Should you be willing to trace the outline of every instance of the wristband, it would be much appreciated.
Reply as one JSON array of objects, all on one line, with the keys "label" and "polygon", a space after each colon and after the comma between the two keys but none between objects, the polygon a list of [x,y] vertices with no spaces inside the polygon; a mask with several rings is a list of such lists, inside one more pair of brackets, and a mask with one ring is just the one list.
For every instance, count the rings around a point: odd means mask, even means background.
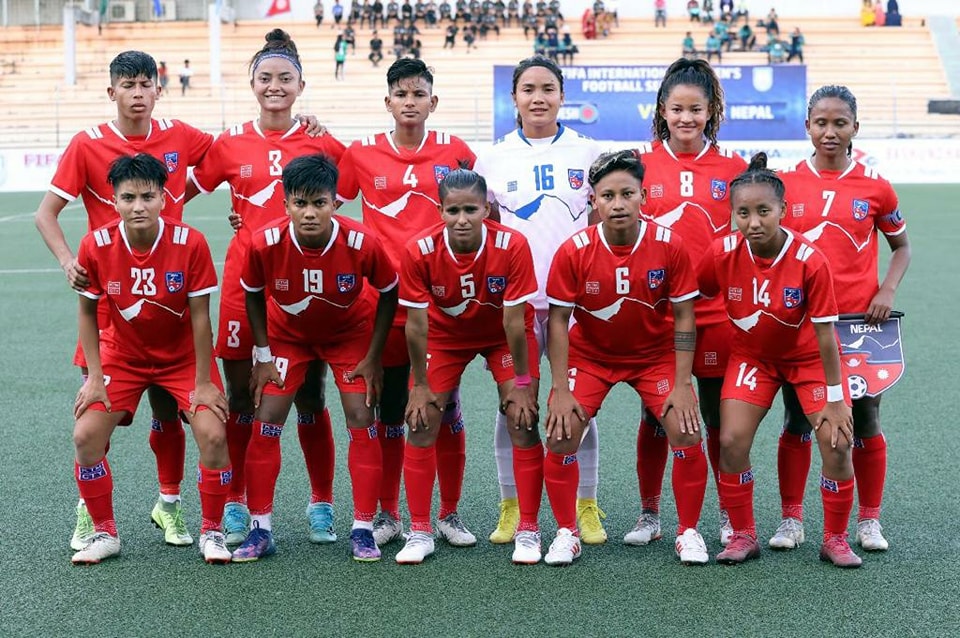
[{"label": "wristband", "polygon": [[835,402],[844,400],[843,390],[842,385],[838,384],[836,385],[827,385],[826,389],[827,397],[827,402]]},{"label": "wristband", "polygon": [[528,373],[521,375],[516,375],[514,379],[515,386],[519,388],[525,388],[531,386],[532,380],[531,375]]},{"label": "wristband", "polygon": [[269,346],[263,347],[259,347],[255,346],[253,358],[255,363],[267,363],[273,361],[273,357]]}]

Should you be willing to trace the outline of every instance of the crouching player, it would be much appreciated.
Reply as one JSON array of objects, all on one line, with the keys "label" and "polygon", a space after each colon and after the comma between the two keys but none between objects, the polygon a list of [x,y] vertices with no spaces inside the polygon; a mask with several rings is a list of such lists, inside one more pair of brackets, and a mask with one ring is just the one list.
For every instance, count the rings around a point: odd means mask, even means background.
[{"label": "crouching player", "polygon": [[753,511],[753,474],[750,464],[750,450],[757,430],[781,384],[791,384],[816,435],[822,458],[820,485],[824,512],[824,540],[819,557],[840,567],[859,567],[861,560],[847,544],[847,527],[853,504],[852,414],[842,381],[840,357],[833,324],[838,314],[830,269],[823,254],[798,235],[780,226],[785,207],[783,181],[766,168],[766,154],[759,153],[752,159],[749,168],[729,185],[734,219],[739,232],[717,240],[699,265],[698,280],[703,295],[714,296],[726,291],[724,299],[728,316],[736,328],[721,395],[720,468],[719,482],[720,498],[727,508],[734,533],[727,547],[717,555],[717,562],[734,565],[760,556]]},{"label": "crouching player", "polygon": [[411,524],[406,543],[395,559],[399,564],[417,564],[435,551],[430,509],[437,470],[436,445],[443,411],[452,392],[459,387],[463,370],[478,354],[484,357],[498,387],[500,410],[505,414],[514,449],[514,467],[518,490],[520,521],[512,562],[532,565],[541,559],[538,517],[542,489],[543,451],[537,428],[538,348],[533,332],[533,309],[527,302],[536,295],[537,285],[531,251],[523,235],[489,219],[486,181],[472,170],[460,169],[450,172],[439,185],[440,211],[443,222],[407,244],[401,263],[401,303],[409,310],[405,328],[413,378],[405,415],[409,429],[403,471]]},{"label": "crouching player", "polygon": [[[593,191],[591,201],[602,222],[577,233],[562,245],[553,261],[547,283],[549,304],[548,346],[553,383],[546,426],[548,452],[544,464],[545,485],[559,529],[544,561],[553,565],[568,565],[581,554],[577,529],[576,498],[579,471],[576,454],[588,420],[595,416],[610,389],[622,380],[636,389],[649,413],[658,416],[674,451],[673,484],[679,521],[675,549],[683,564],[705,564],[710,558],[697,528],[707,480],[707,463],[702,448],[697,406],[691,378],[695,343],[694,300],[698,295],[695,273],[676,233],[638,218],[644,201],[643,166],[633,150],[602,154],[591,166],[588,178]],[[671,309],[675,320],[673,326],[663,319]],[[571,315],[577,321],[567,333]]]},{"label": "crouching player", "polygon": [[[256,413],[246,457],[247,494],[252,530],[234,553],[234,562],[254,561],[275,552],[271,521],[274,492],[281,463],[280,436],[297,390],[303,385],[308,367],[313,361],[329,364],[339,390],[349,436],[348,465],[353,487],[354,515],[351,537],[353,559],[366,562],[381,559],[372,531],[382,473],[382,456],[373,414],[382,385],[381,355],[397,304],[397,274],[380,242],[362,224],[335,214],[338,170],[333,162],[323,155],[306,155],[291,160],[282,171],[284,202],[289,219],[277,220],[255,232],[240,281],[246,292],[247,312],[255,344],[251,384]],[[375,308],[365,291],[366,284],[381,292]]]},{"label": "crouching player", "polygon": [[[80,292],[79,335],[88,368],[88,376],[76,397],[75,410],[76,481],[97,531],[88,545],[73,555],[73,564],[97,563],[121,552],[112,505],[113,480],[105,451],[115,426],[131,421],[144,390],[154,385],[170,393],[189,422],[199,449],[198,483],[202,514],[200,550],[207,563],[226,563],[232,560],[219,526],[231,475],[225,436],[226,403],[217,369],[212,365],[212,332],[209,314],[209,296],[218,286],[209,248],[202,234],[186,225],[161,218],[167,170],[163,163],[146,153],[115,159],[108,174],[120,219],[85,235],[80,245],[77,263],[87,271],[91,285]],[[111,321],[99,335],[97,308],[99,298],[106,297]]]}]

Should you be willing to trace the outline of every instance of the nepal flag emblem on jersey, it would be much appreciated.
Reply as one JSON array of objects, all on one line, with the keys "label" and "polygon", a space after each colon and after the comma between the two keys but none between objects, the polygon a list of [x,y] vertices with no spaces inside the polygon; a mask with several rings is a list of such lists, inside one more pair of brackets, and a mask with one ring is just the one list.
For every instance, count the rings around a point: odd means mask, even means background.
[{"label": "nepal flag emblem on jersey", "polygon": [[568,169],[568,180],[570,187],[576,190],[581,188],[584,183],[584,169]]},{"label": "nepal flag emblem on jersey", "polygon": [[434,173],[436,182],[439,183],[448,175],[451,170],[449,166],[445,165],[434,165]]},{"label": "nepal flag emblem on jersey", "polygon": [[504,292],[506,284],[506,276],[487,276],[487,285],[488,291],[492,294],[500,294]]},{"label": "nepal flag emblem on jersey", "polygon": [[714,200],[723,200],[727,193],[727,182],[719,179],[713,179],[711,182],[711,195]]},{"label": "nepal flag emblem on jersey", "polygon": [[166,272],[165,277],[166,288],[169,293],[177,293],[183,288],[184,282],[184,276],[182,271],[175,272]]},{"label": "nepal flag emblem on jersey", "polygon": [[783,293],[784,305],[788,308],[794,308],[800,306],[803,299],[802,290],[799,288],[784,288]]},{"label": "nepal flag emblem on jersey", "polygon": [[665,269],[648,270],[648,287],[652,290],[659,288],[663,284],[665,277]]},{"label": "nepal flag emblem on jersey", "polygon": [[178,152],[168,152],[164,154],[164,162],[167,169],[170,174],[176,171],[178,167]]},{"label": "nepal flag emblem on jersey", "polygon": [[854,199],[852,205],[852,210],[853,216],[858,222],[863,220],[869,215],[869,204],[866,200]]},{"label": "nepal flag emblem on jersey", "polygon": [[351,291],[355,286],[356,282],[356,278],[354,274],[337,274],[337,288],[340,293],[345,293]]}]

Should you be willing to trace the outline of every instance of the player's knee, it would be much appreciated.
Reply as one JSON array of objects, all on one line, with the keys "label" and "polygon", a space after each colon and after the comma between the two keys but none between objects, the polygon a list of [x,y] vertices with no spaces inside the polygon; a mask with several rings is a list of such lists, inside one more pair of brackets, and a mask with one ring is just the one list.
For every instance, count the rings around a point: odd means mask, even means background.
[{"label": "player's knee", "polygon": [[509,426],[508,430],[510,434],[512,444],[516,447],[523,448],[528,448],[537,445],[540,441],[539,431],[535,428],[528,430],[524,428],[517,429]]},{"label": "player's knee", "polygon": [[105,448],[106,444],[102,439],[94,430],[79,423],[78,423],[74,430],[73,437],[77,460],[81,465],[94,463],[105,455]]},{"label": "player's knee", "polygon": [[547,439],[546,446],[551,453],[565,456],[575,454],[579,448],[580,436],[573,436],[569,439],[557,439],[552,437]]},{"label": "player's knee", "polygon": [[407,442],[414,447],[424,448],[434,446],[439,432],[439,427],[423,428],[421,427],[416,430],[408,429],[407,436]]},{"label": "player's knee", "polygon": [[749,453],[749,441],[743,436],[728,429],[720,429],[719,434],[721,460],[727,465],[740,465]]}]

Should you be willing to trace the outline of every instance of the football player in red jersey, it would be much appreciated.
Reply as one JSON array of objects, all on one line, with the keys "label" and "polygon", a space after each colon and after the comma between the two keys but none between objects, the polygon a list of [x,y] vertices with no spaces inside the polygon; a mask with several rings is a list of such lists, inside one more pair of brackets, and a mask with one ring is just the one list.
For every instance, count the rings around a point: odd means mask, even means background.
[{"label": "football player in red jersey", "polygon": [[[212,333],[209,314],[209,296],[218,286],[207,240],[197,231],[172,218],[162,218],[168,169],[162,162],[147,153],[121,157],[112,163],[106,177],[114,189],[117,219],[87,235],[81,242],[74,268],[89,280],[80,294],[79,334],[89,373],[76,398],[74,439],[76,450],[75,477],[95,529],[92,539],[71,558],[74,564],[96,563],[120,553],[120,545],[112,505],[113,478],[105,455],[111,434],[118,424],[131,421],[144,391],[153,385],[162,388],[174,398],[179,412],[189,421],[200,451],[198,482],[202,513],[200,549],[206,562],[225,563],[232,559],[220,530],[220,519],[231,475],[224,430],[226,402],[212,356]],[[98,300],[105,299],[111,322],[99,324]]]},{"label": "football player in red jersey", "polygon": [[[659,89],[653,123],[654,142],[641,148],[647,196],[642,212],[645,217],[673,230],[682,238],[694,264],[715,239],[730,231],[729,183],[747,167],[742,157],[718,146],[717,137],[724,111],[724,96],[719,80],[707,61],[679,59],[669,67]],[[719,397],[728,355],[731,330],[719,300],[700,299],[696,302],[697,346],[693,367],[706,432],[708,455],[716,478],[719,449]],[[647,411],[638,432],[637,447],[637,470],[641,501],[641,514],[635,527],[625,535],[624,542],[633,545],[644,545],[660,537],[659,504],[667,455],[668,439],[662,429],[655,427],[649,417],[656,415]],[[729,539],[730,529],[721,505],[721,543]]]},{"label": "football player in red jersey", "polygon": [[[587,420],[596,414],[610,389],[620,381],[630,384],[641,397],[646,409],[659,417],[649,425],[664,426],[674,451],[673,482],[679,521],[675,548],[683,564],[707,564],[709,555],[697,527],[707,479],[707,460],[704,456],[691,373],[696,340],[694,302],[699,293],[690,257],[677,233],[637,217],[646,195],[643,186],[644,168],[634,150],[601,155],[591,166],[588,178],[593,191],[591,202],[602,222],[575,234],[560,247],[551,266],[546,292],[550,303],[549,354],[553,381],[546,429],[548,451],[544,465],[545,484],[559,529],[544,561],[551,565],[569,565],[580,553],[576,512],[576,494],[579,470],[576,455]],[[675,320],[672,326],[663,319],[671,310]],[[571,316],[575,321],[568,334]]]},{"label": "football player in red jersey", "polygon": [[[798,231],[826,255],[832,269],[840,314],[864,314],[867,323],[876,325],[888,319],[897,289],[909,265],[912,252],[894,188],[873,169],[855,161],[851,157],[852,141],[859,129],[856,99],[846,87],[833,85],[820,87],[810,98],[806,125],[815,153],[782,174],[788,206],[784,225]],[[857,541],[865,551],[882,551],[889,548],[879,522],[887,465],[887,443],[881,429],[879,410],[881,397],[860,396],[853,399],[854,436],[853,459],[859,503]],[[782,505],[782,524],[769,542],[772,548],[791,549],[803,541],[802,508],[804,488],[811,461],[810,430],[793,390],[785,386],[783,396],[786,409],[785,423],[777,451]],[[880,233],[893,253],[882,283],[877,278]]]},{"label": "football player in red jersey", "polygon": [[[353,559],[364,562],[380,560],[380,553],[372,534],[382,470],[382,457],[373,418],[382,383],[381,355],[397,304],[397,274],[379,240],[359,222],[333,214],[336,208],[337,168],[325,155],[309,155],[292,159],[283,170],[284,200],[290,219],[276,220],[255,231],[240,281],[247,293],[247,311],[255,345],[252,379],[255,418],[246,456],[247,496],[253,527],[232,558],[236,562],[254,561],[275,552],[272,530],[273,498],[281,461],[280,436],[296,392],[303,384],[309,365],[316,360],[330,365],[339,391],[350,439],[348,463],[353,488],[354,512],[351,539]],[[380,293],[375,304],[365,288],[372,287]]]},{"label": "football player in red jersey", "polygon": [[527,302],[538,292],[531,250],[522,234],[490,220],[485,180],[472,170],[452,170],[439,185],[440,209],[443,222],[406,245],[401,268],[401,303],[408,308],[406,334],[413,378],[405,416],[409,429],[403,469],[411,526],[404,548],[395,556],[399,564],[417,564],[435,551],[430,512],[438,461],[437,446],[442,412],[451,392],[459,386],[463,370],[478,354],[484,357],[498,387],[500,410],[507,416],[509,432],[514,442],[514,461],[521,517],[513,559],[516,564],[534,564],[541,559],[538,517],[543,481],[543,449],[537,429],[538,347],[533,332],[533,309]]},{"label": "football player in red jersey", "polygon": [[847,526],[853,503],[852,416],[842,379],[838,346],[833,327],[838,315],[830,268],[824,256],[803,238],[779,225],[784,213],[784,185],[772,171],[766,170],[766,156],[762,152],[752,159],[749,169],[730,184],[730,198],[738,232],[714,241],[699,264],[698,279],[702,295],[721,298],[734,329],[729,360],[721,394],[721,409],[719,489],[734,532],[726,548],[717,555],[717,562],[734,565],[760,556],[753,513],[753,475],[749,454],[756,432],[778,389],[785,383],[793,384],[805,415],[815,430],[822,458],[821,493],[824,511],[824,536],[819,557],[840,567],[858,567],[862,562],[847,543]]},{"label": "football player in red jersey", "polygon": [[[403,58],[393,63],[387,72],[388,94],[383,101],[396,122],[393,130],[369,136],[355,142],[348,148],[339,164],[338,197],[350,201],[361,195],[363,222],[379,236],[398,271],[404,247],[408,241],[438,223],[439,184],[452,169],[473,167],[475,156],[465,142],[455,136],[427,129],[426,122],[439,100],[432,92],[433,76],[423,61]],[[375,522],[375,537],[379,546],[401,538],[403,530],[399,515],[399,497],[404,448],[404,419],[410,364],[404,332],[407,311],[402,306],[397,312],[384,354],[384,389],[379,409],[378,430],[384,457],[383,485],[380,496],[380,511]],[[438,531],[449,543],[458,546],[473,546],[477,539],[464,525],[457,510],[461,494],[465,459],[465,436],[458,391],[454,389],[445,408],[437,445],[440,504]]]},{"label": "football player in red jersey", "polygon": [[[281,177],[283,167],[294,157],[321,152],[338,162],[345,148],[332,134],[315,137],[306,132],[306,126],[293,117],[293,106],[305,86],[297,47],[286,32],[276,28],[265,35],[266,43],[250,61],[250,84],[261,110],[258,118],[223,131],[192,174],[192,181],[201,192],[210,193],[224,181],[230,185],[232,210],[242,221],[228,247],[224,268],[216,353],[223,361],[230,412],[226,427],[234,476],[223,519],[228,545],[242,543],[249,530],[250,519],[246,501],[245,454],[251,434],[254,408],[249,383],[253,363],[251,357],[253,342],[245,307],[245,293],[239,281],[253,233],[269,222],[285,218]],[[314,364],[308,375],[308,381],[297,395],[298,434],[310,481],[311,493],[307,508],[311,542],[328,543],[337,540],[333,525],[333,479],[335,450],[330,415],[324,404],[323,383],[325,368]]]}]

